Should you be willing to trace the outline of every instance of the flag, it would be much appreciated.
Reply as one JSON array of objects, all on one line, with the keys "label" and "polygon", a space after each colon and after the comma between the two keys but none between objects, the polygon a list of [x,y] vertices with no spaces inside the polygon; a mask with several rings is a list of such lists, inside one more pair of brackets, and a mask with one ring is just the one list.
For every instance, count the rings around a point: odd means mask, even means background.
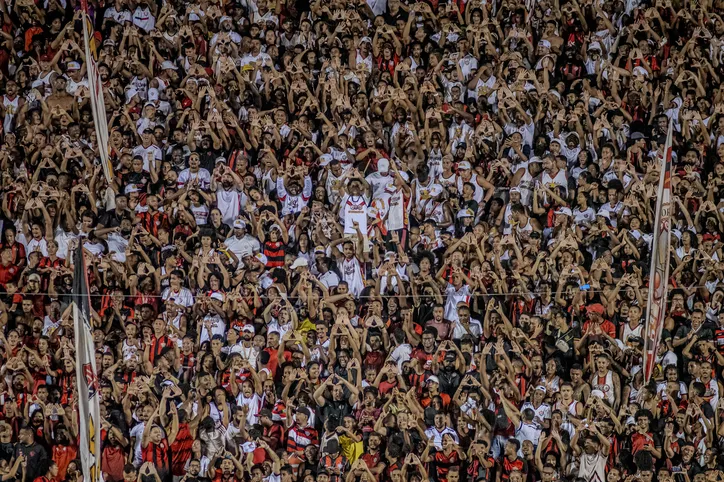
[{"label": "flag", "polygon": [[648,383],[653,373],[659,344],[665,320],[670,259],[671,211],[671,170],[672,148],[672,124],[670,120],[662,162],[655,213],[654,235],[651,252],[651,265],[650,269],[644,344],[644,384]]},{"label": "flag", "polygon": [[90,322],[91,318],[89,291],[86,275],[87,271],[83,251],[83,243],[80,241],[74,256],[73,316],[74,320],[76,379],[80,427],[80,440],[79,453],[85,482],[99,482],[101,474],[100,429],[101,425],[99,401],[100,393],[95,363],[95,350]]},{"label": "flag", "polygon": [[102,167],[108,183],[112,182],[113,169],[110,163],[108,122],[103,94],[102,83],[95,58],[96,51],[95,44],[95,37],[88,34],[93,31],[89,13],[87,1],[83,0],[81,3],[84,19],[83,37],[91,105],[92,112]]}]

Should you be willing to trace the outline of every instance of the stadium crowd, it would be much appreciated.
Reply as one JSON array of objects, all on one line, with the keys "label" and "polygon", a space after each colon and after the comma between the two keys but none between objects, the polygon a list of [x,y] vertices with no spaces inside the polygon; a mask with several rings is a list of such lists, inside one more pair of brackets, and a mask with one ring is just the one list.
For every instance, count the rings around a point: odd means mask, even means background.
[{"label": "stadium crowd", "polygon": [[[79,0],[0,0],[0,301],[0,480],[10,482],[81,482],[72,297],[74,249],[81,242],[86,255],[101,406],[102,470],[105,482],[718,482],[724,481],[724,412],[719,405],[724,364],[724,0],[126,0],[88,1],[108,124],[112,182],[105,178],[91,107]],[[667,313],[651,379],[645,384],[642,357],[658,182],[668,123],[673,122],[672,235]]]}]

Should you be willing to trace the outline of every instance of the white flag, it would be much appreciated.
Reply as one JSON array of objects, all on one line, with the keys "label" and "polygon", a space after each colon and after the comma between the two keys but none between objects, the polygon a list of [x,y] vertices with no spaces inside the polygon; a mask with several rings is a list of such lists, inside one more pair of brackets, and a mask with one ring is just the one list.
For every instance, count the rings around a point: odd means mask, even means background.
[{"label": "white flag", "polygon": [[87,271],[81,241],[75,253],[74,282],[74,302],[73,309],[75,340],[76,383],[78,394],[78,402],[80,429],[80,438],[79,453],[85,482],[98,482],[101,478],[101,462],[100,433],[101,423],[99,402],[100,398],[100,393],[95,361],[95,350],[90,322],[90,305],[88,285],[86,275]]}]

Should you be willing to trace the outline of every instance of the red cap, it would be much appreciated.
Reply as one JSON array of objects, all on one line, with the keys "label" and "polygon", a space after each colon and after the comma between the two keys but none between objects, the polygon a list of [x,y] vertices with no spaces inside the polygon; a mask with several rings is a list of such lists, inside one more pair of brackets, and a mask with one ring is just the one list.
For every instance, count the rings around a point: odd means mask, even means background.
[{"label": "red cap", "polygon": [[603,305],[599,303],[595,303],[595,304],[590,305],[586,308],[588,313],[598,313],[599,315],[603,315],[604,313],[604,309]]}]

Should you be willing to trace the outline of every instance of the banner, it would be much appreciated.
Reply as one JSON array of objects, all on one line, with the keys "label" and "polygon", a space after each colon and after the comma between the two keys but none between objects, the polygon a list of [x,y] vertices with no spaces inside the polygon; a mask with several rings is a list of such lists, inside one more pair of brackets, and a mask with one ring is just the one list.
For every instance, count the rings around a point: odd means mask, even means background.
[{"label": "banner", "polygon": [[99,482],[101,475],[100,428],[101,424],[99,403],[100,393],[95,363],[95,349],[92,336],[89,291],[86,275],[87,271],[83,250],[83,243],[80,241],[74,255],[74,277],[73,296],[74,300],[73,311],[75,339],[76,384],[78,393],[78,402],[80,430],[80,438],[79,453],[85,482]]},{"label": "banner", "polygon": [[95,58],[96,51],[94,37],[89,37],[89,28],[92,34],[92,25],[89,14],[87,1],[83,0],[81,4],[83,11],[85,28],[83,28],[84,46],[92,112],[102,167],[108,183],[112,183],[113,172],[113,168],[110,162],[109,145],[108,122],[102,88],[102,83]]},{"label": "banner", "polygon": [[672,148],[672,124],[670,120],[663,156],[655,212],[654,235],[651,252],[651,262],[647,306],[647,317],[645,326],[644,349],[644,384],[648,383],[653,373],[659,344],[665,320],[670,259],[669,253],[671,229],[671,170]]}]

